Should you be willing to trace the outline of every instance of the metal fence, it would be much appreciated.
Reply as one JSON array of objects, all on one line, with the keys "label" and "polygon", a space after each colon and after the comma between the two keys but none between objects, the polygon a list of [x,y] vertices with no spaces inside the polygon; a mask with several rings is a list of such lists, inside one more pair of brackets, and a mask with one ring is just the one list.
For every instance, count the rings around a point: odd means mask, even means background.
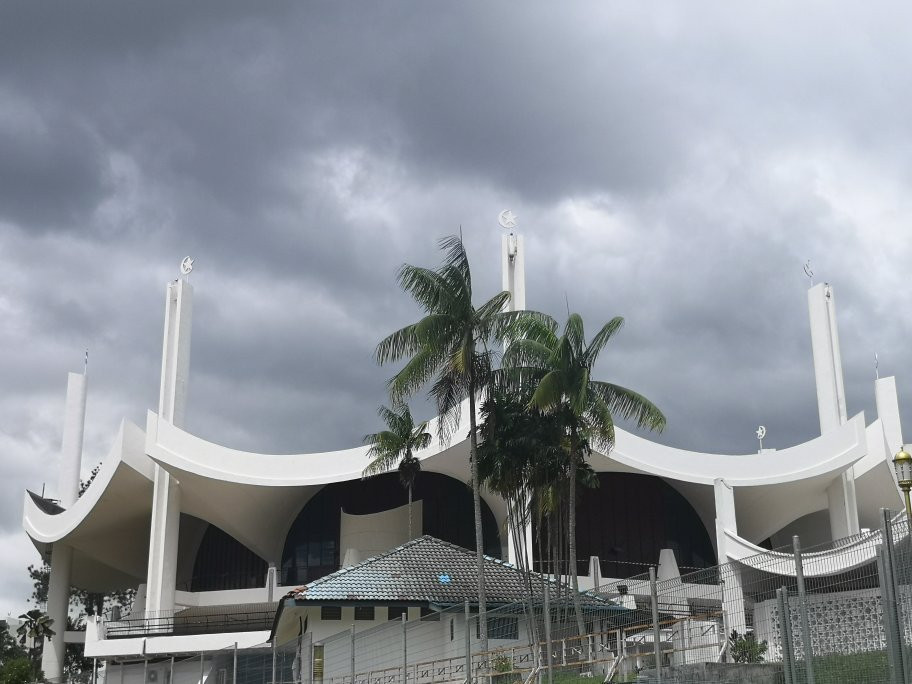
[{"label": "metal fence", "polygon": [[566,684],[575,679],[673,684],[708,682],[747,682],[777,684],[912,684],[912,545],[908,518],[884,513],[880,529],[812,548],[802,548],[797,536],[790,547],[764,551],[739,561],[660,580],[654,570],[619,582],[585,598],[578,617],[568,587],[556,582],[552,594],[487,610],[488,643],[482,642],[477,608],[467,604],[396,619],[357,631],[353,627],[325,636],[308,632],[285,644],[211,652],[173,659],[161,658],[108,665],[97,681],[112,684],[436,684],[473,681],[485,684]]},{"label": "metal fence", "polygon": [[600,595],[612,601],[612,608],[586,601],[578,621],[568,592],[550,604],[536,600],[488,610],[489,644],[482,648],[477,612],[458,605],[415,621],[391,622],[358,632],[349,629],[314,642],[313,680],[328,684],[433,684],[474,680],[502,684],[521,681],[545,684],[581,677],[610,682],[763,682],[789,684],[824,684],[879,683],[912,684],[912,548],[907,517],[892,518],[885,510],[881,529],[804,550],[796,536],[792,546],[762,552],[751,558],[660,580],[654,571],[624,580]]}]

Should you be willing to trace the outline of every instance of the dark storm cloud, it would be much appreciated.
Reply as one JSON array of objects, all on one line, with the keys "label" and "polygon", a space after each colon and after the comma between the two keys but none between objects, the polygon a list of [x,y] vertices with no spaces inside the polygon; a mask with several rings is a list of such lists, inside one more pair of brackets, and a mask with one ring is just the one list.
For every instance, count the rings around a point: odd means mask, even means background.
[{"label": "dark storm cloud", "polygon": [[[663,442],[699,450],[750,452],[758,423],[769,426],[769,446],[785,447],[816,435],[817,423],[802,264],[811,257],[819,279],[836,283],[849,410],[872,412],[872,351],[880,353],[882,375],[896,373],[902,393],[909,324],[897,314],[912,305],[901,265],[909,260],[910,172],[908,7],[814,6],[803,16],[787,3],[751,7],[606,5],[591,3],[407,3],[88,2],[60,5],[14,1],[0,7],[0,346],[1,546],[28,564],[19,517],[22,488],[54,487],[66,371],[81,369],[83,349],[91,349],[85,471],[105,454],[121,417],[144,425],[145,410],[156,407],[164,288],[185,253],[197,258],[188,428],[204,437],[245,450],[281,452],[346,448],[377,427],[375,411],[393,368],[376,368],[371,355],[378,340],[419,313],[393,281],[400,263],[435,264],[437,237],[462,229],[475,267],[478,300],[500,288],[497,211],[511,205],[527,241],[528,305],[564,319],[566,305],[584,314],[590,334],[612,315],[623,314],[628,324],[604,357],[599,373],[646,393],[670,416]],[[23,588],[10,586],[0,598],[0,607],[20,608]]]}]

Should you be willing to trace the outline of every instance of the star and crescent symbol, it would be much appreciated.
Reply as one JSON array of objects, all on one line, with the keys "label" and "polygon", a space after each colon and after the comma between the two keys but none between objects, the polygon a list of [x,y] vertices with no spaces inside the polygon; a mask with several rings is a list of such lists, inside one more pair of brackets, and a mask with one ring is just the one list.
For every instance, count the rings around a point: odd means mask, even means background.
[{"label": "star and crescent symbol", "polygon": [[187,276],[192,272],[194,260],[190,256],[186,256],[180,263],[180,271],[182,275]]},{"label": "star and crescent symbol", "polygon": [[510,210],[508,209],[501,212],[498,217],[498,222],[502,228],[510,230],[514,229],[518,224],[518,217]]}]

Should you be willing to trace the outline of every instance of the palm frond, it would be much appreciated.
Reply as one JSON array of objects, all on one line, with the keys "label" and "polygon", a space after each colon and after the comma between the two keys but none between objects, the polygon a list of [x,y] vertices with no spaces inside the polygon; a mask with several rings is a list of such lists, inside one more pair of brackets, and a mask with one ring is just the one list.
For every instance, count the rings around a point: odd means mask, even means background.
[{"label": "palm frond", "polygon": [[585,362],[588,367],[593,367],[599,355],[605,346],[618,331],[624,326],[624,317],[616,316],[603,326],[590,342],[585,353]]},{"label": "palm frond", "polygon": [[402,289],[412,295],[416,302],[428,313],[436,312],[444,309],[453,302],[453,292],[445,278],[438,272],[425,268],[404,264],[398,272],[397,279]]},{"label": "palm frond", "polygon": [[404,327],[390,334],[379,343],[375,351],[375,358],[379,366],[391,361],[396,361],[406,356],[414,354],[421,348],[416,333],[416,323]]},{"label": "palm frond", "polygon": [[634,421],[638,428],[644,428],[659,432],[663,430],[666,424],[666,419],[663,413],[650,401],[642,395],[619,385],[601,381],[590,381],[592,392],[602,400],[611,412],[619,415],[624,419]]},{"label": "palm frond", "polygon": [[441,350],[429,347],[422,347],[388,383],[388,389],[391,400],[395,403],[400,402],[403,398],[411,396],[424,385],[439,371],[445,360],[445,355]]}]

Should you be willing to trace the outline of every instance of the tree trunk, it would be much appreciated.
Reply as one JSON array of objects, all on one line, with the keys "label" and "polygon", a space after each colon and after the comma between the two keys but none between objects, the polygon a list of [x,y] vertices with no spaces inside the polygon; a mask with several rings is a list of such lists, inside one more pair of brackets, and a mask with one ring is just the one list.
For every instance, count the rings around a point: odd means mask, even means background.
[{"label": "tree trunk", "polygon": [[408,492],[408,537],[407,541],[411,541],[413,539],[412,532],[412,501],[413,483],[409,481]]},{"label": "tree trunk", "polygon": [[577,454],[575,448],[571,454],[571,458],[569,470],[568,523],[568,538],[570,572],[573,601],[579,636],[585,636],[585,630],[579,595],[576,552],[576,496]]},{"label": "tree trunk", "polygon": [[481,510],[480,487],[477,458],[477,432],[475,406],[474,383],[469,392],[470,430],[470,460],[473,495],[478,581],[478,596],[479,610],[478,614],[481,652],[487,652],[488,648],[486,613],[486,593],[484,573],[484,545]]}]

